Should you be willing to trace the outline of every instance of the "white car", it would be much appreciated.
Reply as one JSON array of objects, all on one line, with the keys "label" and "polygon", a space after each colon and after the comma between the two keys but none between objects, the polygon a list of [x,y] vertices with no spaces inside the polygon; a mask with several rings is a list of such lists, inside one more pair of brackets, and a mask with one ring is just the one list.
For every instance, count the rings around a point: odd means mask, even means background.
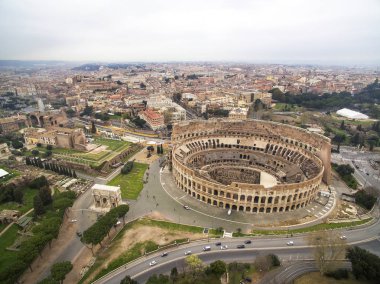
[{"label": "white car", "polygon": [[156,265],[158,263],[154,260],[150,262],[149,265],[152,266]]},{"label": "white car", "polygon": [[228,249],[228,246],[227,245],[223,245],[219,248],[222,250],[224,250]]},{"label": "white car", "polygon": [[77,222],[77,219],[71,219],[70,222],[73,223]]},{"label": "white car", "polygon": [[346,240],[348,238],[344,235],[343,235],[341,236],[340,237],[341,240]]},{"label": "white car", "polygon": [[288,241],[287,244],[289,246],[293,246],[294,244],[294,242],[292,241]]},{"label": "white car", "polygon": [[191,255],[193,253],[189,250],[185,252],[185,255]]},{"label": "white car", "polygon": [[184,207],[186,210],[190,210],[190,207],[186,205],[184,205]]}]

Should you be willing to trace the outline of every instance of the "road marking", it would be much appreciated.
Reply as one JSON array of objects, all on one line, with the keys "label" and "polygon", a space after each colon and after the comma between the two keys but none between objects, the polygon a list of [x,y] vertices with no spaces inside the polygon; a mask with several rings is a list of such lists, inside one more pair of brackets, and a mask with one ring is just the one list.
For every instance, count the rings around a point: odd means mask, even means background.
[{"label": "road marking", "polygon": [[188,195],[186,194],[181,197],[177,199],[181,199],[185,197],[186,196]]}]

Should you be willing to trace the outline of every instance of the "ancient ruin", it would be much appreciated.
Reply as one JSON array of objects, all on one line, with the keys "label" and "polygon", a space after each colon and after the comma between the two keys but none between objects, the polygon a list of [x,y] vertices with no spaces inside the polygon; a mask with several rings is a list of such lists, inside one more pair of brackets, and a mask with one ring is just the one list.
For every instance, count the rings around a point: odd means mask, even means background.
[{"label": "ancient ruin", "polygon": [[241,121],[221,120],[181,122],[173,127],[172,139],[173,147],[170,157],[174,180],[179,188],[191,196],[205,203],[223,208],[253,213],[260,213],[285,212],[295,210],[308,204],[315,198],[319,190],[319,186],[322,182],[329,183],[331,174],[330,157],[331,146],[330,139],[318,134],[311,133],[304,129],[278,123],[254,120]]}]

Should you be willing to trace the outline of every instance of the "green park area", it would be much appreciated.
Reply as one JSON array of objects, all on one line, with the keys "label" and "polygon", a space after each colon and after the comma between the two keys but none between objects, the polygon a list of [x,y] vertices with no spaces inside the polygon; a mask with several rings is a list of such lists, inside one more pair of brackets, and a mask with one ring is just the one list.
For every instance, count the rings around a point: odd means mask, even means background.
[{"label": "green park area", "polygon": [[[101,165],[105,161],[110,159],[131,147],[132,144],[129,142],[119,140],[115,140],[99,137],[95,137],[93,144],[100,146],[106,146],[106,148],[99,150],[95,149],[88,152],[71,149],[60,148],[52,147],[51,152],[55,157],[76,163],[90,165],[95,167]],[[38,154],[33,154],[33,150],[25,153],[28,156],[36,156],[45,157],[47,152],[49,151],[46,146],[41,146],[34,149],[38,151]]]},{"label": "green park area", "polygon": [[17,225],[13,224],[4,234],[0,236],[0,275],[2,272],[2,268],[6,268],[8,263],[12,263],[16,261],[17,257],[17,252],[8,250],[6,248],[11,246],[15,241],[19,235],[17,233],[19,229]]},{"label": "green park area", "polygon": [[33,199],[36,194],[38,194],[38,190],[26,187],[22,189],[23,195],[23,204],[19,204],[19,203],[13,201],[7,202],[0,204],[0,211],[5,209],[12,210],[17,210],[21,212],[21,214],[23,214],[33,208]]},{"label": "green park area", "polygon": [[120,186],[121,190],[122,198],[127,199],[137,199],[140,192],[143,188],[143,180],[144,174],[148,167],[148,164],[137,163],[135,162],[131,171],[127,174],[119,174],[108,183],[108,185],[116,186]]}]

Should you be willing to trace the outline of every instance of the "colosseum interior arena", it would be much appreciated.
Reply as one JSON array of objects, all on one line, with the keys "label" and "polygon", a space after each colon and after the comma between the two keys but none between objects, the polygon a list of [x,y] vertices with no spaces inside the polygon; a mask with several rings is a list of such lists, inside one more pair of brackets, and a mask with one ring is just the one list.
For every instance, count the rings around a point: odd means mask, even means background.
[{"label": "colosseum interior arena", "polygon": [[253,120],[244,121],[211,120],[207,121],[192,121],[182,122],[174,126],[172,136],[173,148],[171,152],[171,161],[173,177],[177,187],[200,202],[226,209],[235,210],[250,213],[268,213],[293,211],[306,206],[316,198],[321,182],[329,184],[331,171],[330,160],[331,143],[329,139],[321,135],[311,133],[304,129],[273,122]]}]

